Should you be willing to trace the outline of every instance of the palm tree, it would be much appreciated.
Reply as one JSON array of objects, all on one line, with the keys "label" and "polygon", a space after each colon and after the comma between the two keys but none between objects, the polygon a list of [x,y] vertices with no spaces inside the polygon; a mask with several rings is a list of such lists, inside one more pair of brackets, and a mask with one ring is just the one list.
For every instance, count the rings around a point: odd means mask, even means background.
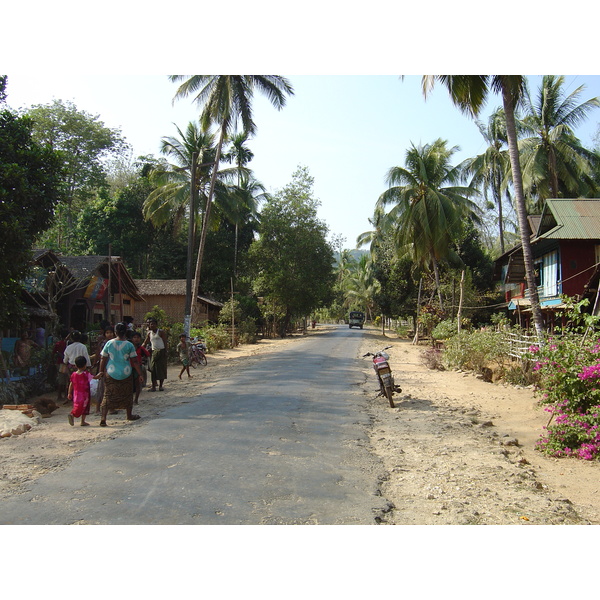
[{"label": "palm tree", "polygon": [[519,141],[519,151],[523,165],[523,183],[525,193],[535,193],[541,204],[546,198],[571,197],[579,197],[594,189],[593,175],[598,165],[598,157],[594,152],[583,147],[572,129],[586,119],[592,110],[600,106],[600,99],[596,97],[579,104],[579,97],[584,88],[582,85],[566,97],[563,90],[564,76],[545,75],[534,98],[526,85],[523,103],[526,113],[521,123],[528,137]]},{"label": "palm tree", "polygon": [[387,217],[385,209],[380,203],[376,203],[373,217],[368,219],[369,223],[375,228],[358,235],[355,246],[359,249],[368,244],[370,254],[376,258],[378,249],[384,241],[389,229],[390,221]]},{"label": "palm tree", "polygon": [[501,254],[505,253],[503,202],[503,192],[510,202],[510,195],[508,191],[508,187],[504,184],[506,176],[510,169],[510,162],[506,148],[507,141],[505,116],[503,109],[497,109],[489,118],[487,125],[475,120],[481,134],[488,145],[483,153],[462,163],[465,172],[473,176],[470,186],[480,185],[483,191],[484,200],[488,201],[488,193],[491,193],[492,200],[498,211],[498,226]]},{"label": "palm tree", "polygon": [[269,200],[269,196],[263,184],[247,173],[244,173],[238,183],[238,185],[232,188],[227,198],[220,201],[220,208],[225,218],[235,226],[234,257],[233,274],[234,282],[237,278],[237,263],[239,239],[239,230],[242,225],[251,225],[258,226],[259,218],[258,208],[261,202]]},{"label": "palm tree", "polygon": [[223,160],[227,162],[236,164],[238,171],[238,193],[232,196],[232,199],[237,198],[240,203],[236,206],[231,206],[229,219],[235,226],[234,261],[234,267],[233,272],[234,282],[237,278],[237,264],[239,229],[240,225],[247,216],[256,216],[257,202],[255,197],[255,193],[262,195],[267,194],[264,186],[252,178],[246,177],[242,188],[242,168],[246,166],[253,158],[254,154],[246,144],[250,135],[245,131],[232,135],[228,141],[230,148],[223,156]]},{"label": "palm tree", "polygon": [[285,105],[287,94],[293,95],[293,87],[284,77],[273,75],[262,76],[252,75],[194,75],[190,76],[173,75],[169,78],[174,82],[183,81],[175,93],[175,99],[195,95],[195,101],[203,107],[200,118],[203,125],[208,129],[213,122],[219,125],[219,138],[205,210],[205,220],[202,230],[194,279],[194,290],[198,291],[200,273],[203,257],[207,229],[205,225],[209,218],[218,168],[225,139],[236,127],[238,120],[242,122],[243,130],[250,135],[255,133],[256,127],[252,117],[252,101],[255,88],[265,95],[278,110]]},{"label": "palm tree", "polygon": [[348,277],[345,279],[345,308],[356,307],[365,307],[369,320],[373,320],[373,312],[375,305],[374,297],[380,291],[381,285],[378,280],[374,277],[373,264],[370,255],[365,254],[360,257],[359,262],[355,262]]},{"label": "palm tree", "polygon": [[[150,176],[156,187],[146,200],[143,207],[144,217],[155,225],[160,226],[173,219],[176,223],[180,224],[189,204],[190,193],[192,156],[194,152],[198,153],[200,163],[208,163],[214,161],[215,147],[215,135],[201,129],[198,123],[190,122],[184,132],[176,125],[179,137],[169,136],[161,139],[161,151],[171,162],[162,161],[151,169]],[[197,187],[201,187],[200,182],[206,176],[206,166],[203,173],[199,172],[197,176]]]},{"label": "palm tree", "polygon": [[[191,191],[192,163],[195,152],[197,162],[195,187],[201,198],[206,199],[216,151],[214,134],[204,130],[197,122],[190,122],[184,132],[176,125],[179,137],[168,136],[161,139],[161,153],[168,158],[169,162],[162,161],[151,169],[149,176],[156,188],[147,196],[143,206],[144,218],[159,227],[172,222],[174,234],[179,231],[185,215],[189,213]],[[222,214],[232,187],[231,183],[235,177],[235,169],[223,169],[218,171],[215,195],[218,214]],[[199,215],[189,214],[189,218],[197,222]]]},{"label": "palm tree", "polygon": [[433,269],[440,305],[443,310],[439,270],[439,261],[457,260],[452,248],[463,219],[477,219],[478,208],[468,197],[478,194],[474,188],[454,185],[463,178],[459,168],[451,166],[450,160],[459,147],[448,148],[446,140],[438,139],[431,144],[411,146],[406,154],[405,167],[392,167],[386,176],[389,187],[380,197],[378,203],[384,206],[394,204],[387,216],[394,225],[398,247],[410,253],[417,264]]},{"label": "palm tree", "polygon": [[490,91],[500,93],[502,97],[506,121],[508,145],[517,214],[518,218],[526,276],[532,308],[534,324],[538,338],[543,339],[543,321],[535,277],[533,258],[531,247],[521,168],[519,157],[515,115],[516,106],[523,97],[525,85],[525,76],[494,75],[431,75],[423,77],[423,92],[426,96],[437,80],[448,89],[453,102],[461,111],[476,117],[484,105]]},{"label": "palm tree", "polygon": [[223,154],[223,160],[229,163],[235,164],[239,167],[245,166],[253,160],[254,154],[246,144],[249,138],[249,135],[245,130],[230,137],[227,141],[230,146],[229,150]]}]

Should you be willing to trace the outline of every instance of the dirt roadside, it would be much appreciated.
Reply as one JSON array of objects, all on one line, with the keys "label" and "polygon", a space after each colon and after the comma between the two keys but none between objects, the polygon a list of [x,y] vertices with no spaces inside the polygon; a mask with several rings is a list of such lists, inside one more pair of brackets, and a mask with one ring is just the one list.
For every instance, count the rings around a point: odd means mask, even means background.
[{"label": "dirt roadside", "polygon": [[[378,522],[393,524],[557,524],[600,523],[600,464],[583,461],[548,458],[533,449],[547,419],[547,413],[537,407],[532,390],[486,383],[467,373],[430,371],[421,363],[420,354],[424,348],[369,328],[355,334],[363,336],[362,353],[391,344],[390,363],[403,392],[396,396],[396,409],[390,408],[386,400],[375,397],[377,385],[369,361],[365,359],[362,392],[366,397],[372,425],[369,432],[372,449],[382,460],[383,468],[379,490],[388,501],[389,509],[377,517]],[[99,417],[90,414],[91,427],[69,426],[67,418],[70,407],[61,406],[50,417],[24,434],[0,440],[0,501],[23,490],[26,485],[48,472],[63,469],[74,456],[91,444],[125,435],[148,419],[158,418],[166,408],[183,403],[212,386],[216,371],[231,360],[257,358],[295,341],[298,337],[281,340],[264,340],[255,345],[220,351],[208,356],[208,366],[192,370],[193,379],[177,379],[179,368],[171,365],[164,392],[151,393],[143,389],[137,409],[142,421],[126,422],[124,414],[110,415],[106,429],[98,427]],[[328,326],[319,326],[308,335],[326,333]]]},{"label": "dirt roadside", "polygon": [[380,516],[381,522],[393,524],[600,524],[600,466],[597,461],[591,462],[572,459],[552,459],[535,450],[535,445],[548,421],[548,413],[538,406],[532,389],[487,383],[471,374],[457,371],[434,371],[425,367],[420,356],[425,348],[371,330],[366,333],[362,351],[374,351],[390,345],[389,355],[396,382],[404,391],[394,397],[396,408],[392,409],[385,398],[374,398],[377,391],[375,375],[369,367],[364,392],[369,398],[368,403],[372,421],[370,435],[372,446],[386,467],[380,485],[381,494],[389,501],[390,511]]}]

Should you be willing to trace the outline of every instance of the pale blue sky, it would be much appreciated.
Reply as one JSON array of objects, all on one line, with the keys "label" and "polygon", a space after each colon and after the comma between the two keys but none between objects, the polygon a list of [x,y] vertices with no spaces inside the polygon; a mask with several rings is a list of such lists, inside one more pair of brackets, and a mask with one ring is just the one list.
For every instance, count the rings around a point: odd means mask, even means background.
[{"label": "pale blue sky", "polygon": [[[354,75],[291,75],[290,80],[296,92],[283,110],[277,111],[263,98],[257,97],[254,106],[257,135],[248,143],[256,156],[250,165],[259,180],[272,192],[288,184],[297,165],[305,165],[315,179],[315,194],[322,204],[318,215],[329,224],[330,234],[342,234],[346,239],[346,247],[354,247],[358,234],[370,229],[369,221],[377,198],[385,189],[385,174],[390,167],[404,164],[405,153],[410,144],[429,143],[440,137],[459,147],[456,162],[484,151],[484,143],[474,122],[454,108],[445,90],[438,86],[426,101],[421,93],[420,76],[408,76],[401,80],[398,76]],[[54,98],[73,101],[80,109],[99,116],[108,127],[120,128],[136,154],[159,154],[160,137],[176,134],[173,122],[183,129],[189,121],[197,118],[198,110],[191,100],[172,101],[176,87],[165,75],[83,75],[61,72],[43,75],[18,70],[8,74],[8,105],[15,108],[50,102]],[[600,95],[600,76],[570,76],[566,77],[566,90],[571,91],[583,83],[586,87],[580,100]],[[589,145],[600,121],[599,110],[578,132],[583,142]],[[500,104],[500,99],[492,97],[486,108],[485,115]],[[540,78],[531,78],[532,87]]]}]

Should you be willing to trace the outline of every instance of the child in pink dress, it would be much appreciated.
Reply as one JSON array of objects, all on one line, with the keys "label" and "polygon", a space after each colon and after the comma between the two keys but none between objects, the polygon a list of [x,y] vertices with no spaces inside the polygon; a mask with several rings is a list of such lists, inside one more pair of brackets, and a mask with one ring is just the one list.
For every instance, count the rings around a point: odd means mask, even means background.
[{"label": "child in pink dress", "polygon": [[80,356],[75,359],[75,364],[78,370],[71,374],[68,395],[68,399],[73,401],[73,408],[71,412],[68,416],[68,421],[72,427],[74,424],[74,418],[81,418],[81,426],[89,426],[84,417],[90,413],[90,382],[93,378],[92,374],[86,370],[87,360],[84,356]]}]

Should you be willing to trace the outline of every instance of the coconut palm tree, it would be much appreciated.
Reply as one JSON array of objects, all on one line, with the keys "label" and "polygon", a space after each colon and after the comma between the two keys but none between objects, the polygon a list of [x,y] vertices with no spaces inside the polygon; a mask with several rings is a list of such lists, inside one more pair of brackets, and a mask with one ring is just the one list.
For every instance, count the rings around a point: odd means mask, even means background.
[{"label": "coconut palm tree", "polygon": [[588,118],[590,112],[600,106],[600,99],[595,97],[579,104],[579,98],[585,86],[581,86],[568,95],[564,94],[564,76],[545,75],[534,97],[526,85],[523,101],[525,115],[522,121],[525,137],[519,141],[519,151],[523,168],[523,185],[525,194],[535,194],[541,205],[546,198],[571,197],[587,195],[596,191],[593,179],[594,173],[598,166],[598,156],[591,150],[584,148],[572,129]]},{"label": "coconut palm tree", "polygon": [[[219,128],[219,138],[213,171],[205,209],[205,222],[209,219],[216,180],[216,175],[221,158],[222,148],[227,135],[233,132],[237,124],[241,120],[243,130],[250,135],[255,133],[256,126],[253,120],[252,101],[255,89],[265,95],[278,110],[286,104],[286,96],[294,94],[292,86],[284,77],[273,75],[260,76],[256,75],[194,75],[190,76],[180,75],[173,75],[169,78],[174,82],[182,82],[175,93],[175,99],[187,97],[192,94],[195,100],[202,108],[200,120],[207,129],[215,122]],[[203,224],[194,279],[194,290],[198,290],[207,229]]]},{"label": "coconut palm tree", "polygon": [[506,177],[510,170],[510,162],[507,149],[506,123],[503,109],[497,109],[489,118],[487,125],[478,120],[476,122],[481,134],[488,145],[483,153],[462,163],[465,174],[472,175],[471,186],[480,185],[483,192],[484,199],[487,203],[490,193],[493,204],[497,207],[498,215],[498,226],[501,254],[505,253],[503,202],[503,194],[510,203],[511,201],[509,189],[505,183]]},{"label": "coconut palm tree", "polygon": [[522,173],[519,158],[515,111],[524,94],[525,80],[524,76],[512,75],[430,75],[423,76],[422,83],[425,96],[429,93],[436,81],[440,81],[448,90],[454,104],[462,111],[476,118],[484,104],[490,92],[501,93],[505,113],[509,153],[515,199],[515,206],[518,218],[526,276],[532,308],[533,320],[537,335],[541,342],[543,335],[543,321],[536,283],[534,266],[523,186]]},{"label": "coconut palm tree", "polygon": [[349,308],[353,306],[366,308],[368,319],[372,321],[375,304],[374,298],[381,288],[379,281],[374,277],[373,264],[370,255],[365,254],[360,257],[359,262],[355,262],[348,277],[345,279],[344,304],[345,308]]},{"label": "coconut palm tree", "polygon": [[[149,195],[143,205],[143,216],[157,226],[161,226],[169,222],[173,223],[175,232],[179,230],[185,215],[189,212],[193,153],[197,153],[196,188],[201,198],[206,199],[216,151],[214,134],[205,130],[196,122],[190,122],[184,132],[176,125],[178,136],[167,136],[161,139],[161,153],[167,157],[168,161],[162,161],[155,166],[150,173],[150,179],[156,187]],[[221,169],[217,176],[216,195],[216,204],[219,208],[225,204],[236,174],[234,169]],[[190,215],[190,219],[197,219],[198,215]]]},{"label": "coconut palm tree", "polygon": [[385,208],[378,202],[375,207],[373,217],[368,219],[369,223],[373,226],[374,229],[359,234],[356,241],[356,247],[359,249],[368,244],[370,253],[375,259],[379,247],[384,241],[389,229],[390,221],[387,217]]},{"label": "coconut palm tree", "polygon": [[441,293],[439,267],[440,261],[458,261],[452,248],[463,219],[477,219],[479,208],[469,198],[478,194],[475,188],[455,185],[463,178],[460,169],[451,165],[451,159],[458,147],[449,148],[445,140],[439,139],[430,144],[416,146],[412,144],[406,154],[405,167],[392,167],[387,174],[388,189],[380,196],[378,203],[384,206],[394,204],[387,217],[393,224],[398,247],[409,253],[418,265],[431,268],[434,273],[440,306],[443,311],[443,301]]}]

